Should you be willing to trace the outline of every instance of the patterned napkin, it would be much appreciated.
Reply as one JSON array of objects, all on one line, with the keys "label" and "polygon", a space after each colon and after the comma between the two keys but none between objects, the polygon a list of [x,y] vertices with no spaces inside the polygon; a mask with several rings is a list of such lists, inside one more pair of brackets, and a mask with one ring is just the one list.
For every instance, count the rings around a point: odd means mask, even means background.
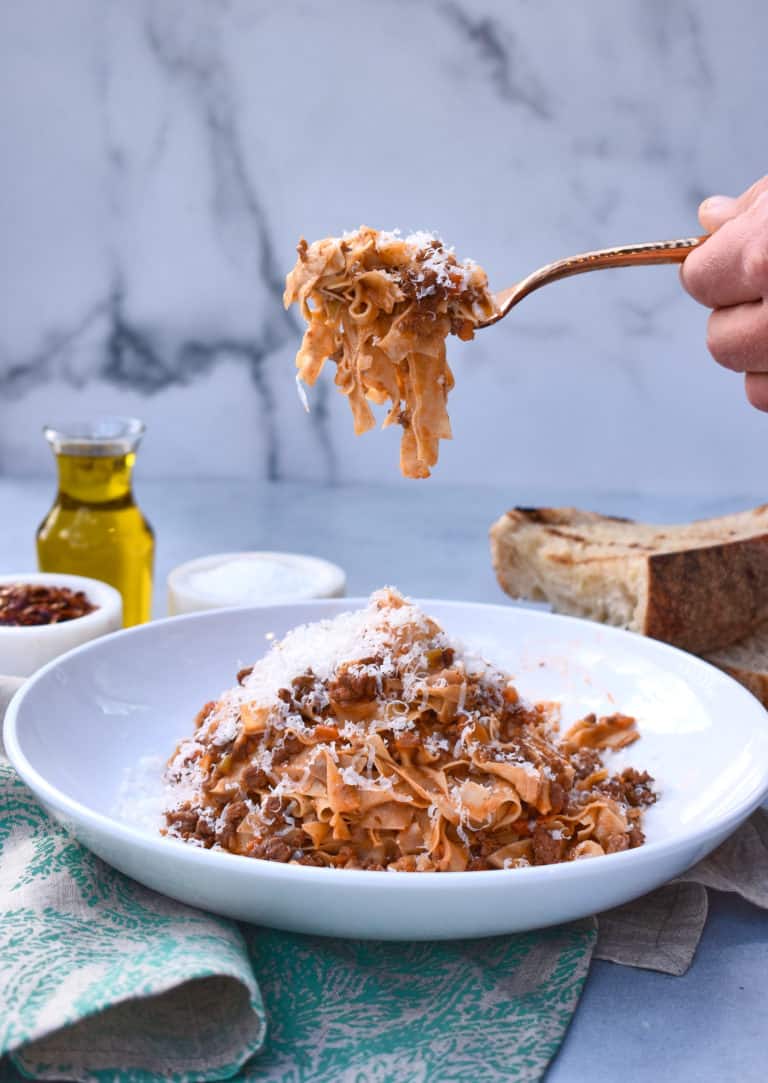
[{"label": "patterned napkin", "polygon": [[48,818],[0,754],[0,1057],[0,1082],[23,1079],[135,1082],[232,1079],[281,1083],[433,1083],[540,1079],[558,1048],[578,1001],[597,936],[593,919],[538,933],[465,942],[400,944],[338,940],[289,934],[233,923],[174,902],[117,873],[79,845]]}]

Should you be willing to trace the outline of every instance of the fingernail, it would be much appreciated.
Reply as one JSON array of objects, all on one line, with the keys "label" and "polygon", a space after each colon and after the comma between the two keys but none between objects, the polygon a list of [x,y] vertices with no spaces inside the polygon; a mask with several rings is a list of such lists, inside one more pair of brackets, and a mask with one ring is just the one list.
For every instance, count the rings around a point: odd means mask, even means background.
[{"label": "fingernail", "polygon": [[701,205],[701,211],[708,214],[719,215],[731,212],[736,201],[734,198],[720,195],[715,195],[704,200]]},{"label": "fingernail", "polygon": [[700,223],[707,233],[713,233],[737,214],[737,200],[726,196],[716,195],[704,200],[699,207],[698,215]]}]

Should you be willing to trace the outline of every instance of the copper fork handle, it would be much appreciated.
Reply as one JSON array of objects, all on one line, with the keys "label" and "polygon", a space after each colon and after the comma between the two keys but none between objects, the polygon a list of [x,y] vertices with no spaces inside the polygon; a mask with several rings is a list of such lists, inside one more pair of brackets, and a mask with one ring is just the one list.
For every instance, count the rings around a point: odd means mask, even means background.
[{"label": "copper fork handle", "polygon": [[643,265],[681,263],[691,251],[708,238],[704,236],[620,246],[588,252],[565,258],[541,267],[509,289],[501,291],[496,296],[497,313],[480,326],[486,326],[500,319],[523,298],[540,287],[563,278],[596,270]]}]

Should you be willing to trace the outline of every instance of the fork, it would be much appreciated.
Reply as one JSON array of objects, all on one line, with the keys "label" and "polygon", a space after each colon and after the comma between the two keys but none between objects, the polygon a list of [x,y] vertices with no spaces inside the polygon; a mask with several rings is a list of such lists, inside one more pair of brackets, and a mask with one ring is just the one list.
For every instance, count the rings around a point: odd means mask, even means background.
[{"label": "fork", "polygon": [[588,252],[565,258],[541,267],[514,285],[495,294],[494,299],[495,312],[492,316],[477,325],[481,328],[489,326],[499,321],[524,298],[537,289],[559,279],[596,270],[643,265],[681,263],[691,251],[708,239],[708,235],[697,237],[626,245]]}]

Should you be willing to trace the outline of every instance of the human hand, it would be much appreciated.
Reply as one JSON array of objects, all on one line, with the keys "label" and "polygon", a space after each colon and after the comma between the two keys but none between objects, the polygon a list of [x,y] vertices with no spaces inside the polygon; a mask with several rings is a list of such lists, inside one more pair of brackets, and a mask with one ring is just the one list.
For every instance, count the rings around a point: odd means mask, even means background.
[{"label": "human hand", "polygon": [[704,229],[713,235],[686,258],[681,269],[682,284],[694,299],[713,310],[708,321],[707,346],[714,359],[728,369],[745,373],[745,389],[749,402],[759,410],[768,411],[768,175],[754,184],[737,198],[715,196],[704,201],[699,208],[699,219]]}]

